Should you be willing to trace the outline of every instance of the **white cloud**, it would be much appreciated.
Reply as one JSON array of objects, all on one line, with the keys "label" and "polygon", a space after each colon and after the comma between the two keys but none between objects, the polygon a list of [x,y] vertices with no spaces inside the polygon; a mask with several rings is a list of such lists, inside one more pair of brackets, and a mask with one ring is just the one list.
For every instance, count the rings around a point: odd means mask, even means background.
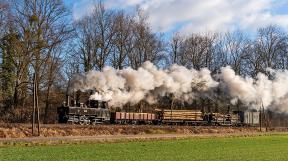
[{"label": "white cloud", "polygon": [[[277,14],[277,8],[288,4],[283,2],[283,0],[209,0],[106,0],[105,3],[108,8],[119,8],[126,9],[138,5],[149,15],[149,22],[154,30],[165,32],[171,31],[181,24],[179,30],[186,33],[197,32],[220,31],[233,30],[237,28],[241,29],[254,31],[259,27],[271,24],[276,24],[280,26],[288,28],[288,12],[279,14]],[[77,4],[75,4],[73,8],[73,15],[76,20],[92,10],[91,4],[96,1],[82,0]]]},{"label": "white cloud", "polygon": [[87,15],[88,15],[93,12],[94,6],[96,2],[97,1],[89,0],[79,0],[79,1],[74,3],[72,10],[73,18],[75,20],[77,20]]},{"label": "white cloud", "polygon": [[107,7],[110,8],[125,8],[129,6],[135,6],[141,4],[142,4],[146,1],[144,0],[106,0],[106,2],[105,2]]}]

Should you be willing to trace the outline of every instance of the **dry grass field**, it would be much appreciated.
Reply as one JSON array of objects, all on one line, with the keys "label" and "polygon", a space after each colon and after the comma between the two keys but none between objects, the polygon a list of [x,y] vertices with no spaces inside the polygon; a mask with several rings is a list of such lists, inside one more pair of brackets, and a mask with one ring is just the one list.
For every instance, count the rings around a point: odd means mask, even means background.
[{"label": "dry grass field", "polygon": [[[110,135],[127,135],[150,134],[210,134],[219,134],[224,133],[222,134],[233,133],[244,133],[259,132],[259,128],[253,127],[228,127],[206,126],[163,126],[143,125],[139,125],[135,126],[131,125],[107,125],[85,126],[77,125],[55,124],[41,125],[41,136],[45,137],[72,136],[87,136]],[[31,137],[31,125],[27,124],[0,124],[0,138],[20,138]],[[281,129],[277,129],[276,131],[287,131],[287,128],[283,128]],[[275,132],[275,128],[270,130]]]}]

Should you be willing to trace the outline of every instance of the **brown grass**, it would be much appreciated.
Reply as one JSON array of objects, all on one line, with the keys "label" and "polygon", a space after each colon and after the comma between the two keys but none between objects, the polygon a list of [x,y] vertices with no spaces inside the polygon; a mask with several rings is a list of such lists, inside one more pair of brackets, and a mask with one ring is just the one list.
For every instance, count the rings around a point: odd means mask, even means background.
[{"label": "brown grass", "polygon": [[[41,136],[47,137],[68,136],[86,136],[109,135],[128,135],[151,134],[215,134],[247,133],[258,132],[260,128],[252,127],[228,127],[206,126],[164,126],[142,125],[133,126],[131,125],[98,125],[94,126],[90,125],[91,126],[72,125],[51,124],[46,125],[41,125]],[[0,138],[20,138],[31,137],[31,125],[27,124],[0,124]],[[280,129],[274,128],[270,131],[288,131],[287,128],[282,128]]]}]

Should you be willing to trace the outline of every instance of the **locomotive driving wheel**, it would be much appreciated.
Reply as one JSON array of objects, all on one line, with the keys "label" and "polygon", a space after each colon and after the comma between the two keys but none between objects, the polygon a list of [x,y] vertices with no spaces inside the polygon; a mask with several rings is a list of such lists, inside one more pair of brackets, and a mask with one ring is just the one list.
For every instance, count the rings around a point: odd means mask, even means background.
[{"label": "locomotive driving wheel", "polygon": [[79,120],[79,124],[82,125],[89,125],[90,123],[90,121],[87,116],[83,115],[85,116],[80,116]]}]

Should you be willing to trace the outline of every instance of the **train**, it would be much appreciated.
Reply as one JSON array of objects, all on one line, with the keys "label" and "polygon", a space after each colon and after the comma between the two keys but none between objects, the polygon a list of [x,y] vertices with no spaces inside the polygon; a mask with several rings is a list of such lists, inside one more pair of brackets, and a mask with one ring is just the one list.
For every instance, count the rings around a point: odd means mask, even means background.
[{"label": "train", "polygon": [[260,122],[260,112],[254,110],[238,111],[234,111],[230,113],[226,114],[216,113],[214,112],[206,113],[200,110],[184,110],[162,109],[154,109],[154,111],[149,113],[139,112],[111,111],[108,107],[108,102],[96,100],[89,100],[86,104],[77,102],[73,103],[70,105],[64,103],[62,106],[57,108],[58,120],[59,123],[64,123],[85,125],[108,124],[128,124],[139,125],[143,124],[160,125],[195,125],[193,126],[201,125],[236,126],[258,126]]}]

